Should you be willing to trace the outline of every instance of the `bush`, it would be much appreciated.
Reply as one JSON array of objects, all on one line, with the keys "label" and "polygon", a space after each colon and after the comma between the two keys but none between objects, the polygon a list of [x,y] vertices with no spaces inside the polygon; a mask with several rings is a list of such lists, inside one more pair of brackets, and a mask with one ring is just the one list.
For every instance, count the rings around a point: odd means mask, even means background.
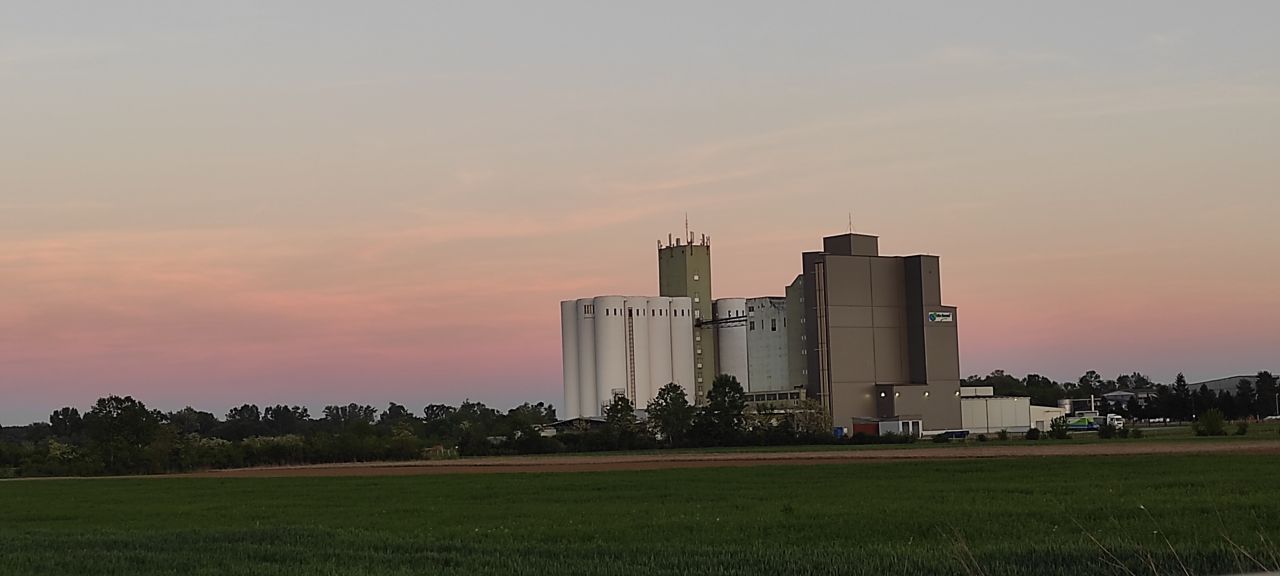
[{"label": "bush", "polygon": [[941,444],[950,442],[950,437],[945,434],[939,434],[932,437],[932,442],[935,443]]},{"label": "bush", "polygon": [[977,441],[980,442],[986,442],[988,441],[988,437],[984,434],[979,434],[977,437]]},{"label": "bush", "polygon": [[1128,432],[1130,438],[1138,439],[1142,438],[1144,434],[1142,429],[1138,428],[1135,428]]},{"label": "bush", "polygon": [[1237,423],[1235,435],[1239,436],[1243,436],[1247,434],[1249,427],[1249,423],[1246,421],[1242,421]]},{"label": "bush", "polygon": [[1120,428],[1117,432],[1117,436],[1120,438],[1130,438],[1130,431],[1127,427],[1125,428]]},{"label": "bush", "polygon": [[1062,440],[1070,438],[1068,419],[1064,416],[1052,419],[1048,436],[1053,439]]},{"label": "bush", "polygon": [[1216,409],[1209,409],[1193,424],[1192,428],[1196,436],[1221,436],[1226,435],[1225,422],[1222,412]]},{"label": "bush", "polygon": [[997,438],[1001,441],[1005,441],[1009,440],[1009,432],[1005,429],[1001,429],[997,434]]},{"label": "bush", "polygon": [[1100,439],[1110,439],[1115,437],[1117,433],[1117,429],[1115,425],[1108,422],[1105,422],[1098,427],[1098,435]]},{"label": "bush", "polygon": [[1041,431],[1037,428],[1030,428],[1025,434],[1024,439],[1031,441],[1036,441],[1040,440],[1041,436]]}]

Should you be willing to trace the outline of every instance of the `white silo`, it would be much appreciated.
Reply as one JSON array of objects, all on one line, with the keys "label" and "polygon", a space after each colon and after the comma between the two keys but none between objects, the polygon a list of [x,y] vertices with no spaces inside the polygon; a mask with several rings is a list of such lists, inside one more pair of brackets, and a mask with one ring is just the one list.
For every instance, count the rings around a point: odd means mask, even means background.
[{"label": "white silo", "polygon": [[734,376],[745,391],[749,389],[747,338],[748,325],[746,300],[741,298],[725,298],[716,300],[713,304],[714,316],[717,322],[717,342],[718,368],[720,373]]},{"label": "white silo", "polygon": [[579,396],[578,409],[580,417],[600,416],[596,380],[595,316],[596,311],[593,299],[578,299],[575,304],[575,314],[577,321],[577,355],[578,367],[577,371]]},{"label": "white silo", "polygon": [[671,298],[663,297],[648,298],[649,316],[649,325],[648,330],[649,342],[650,378],[649,397],[637,400],[638,408],[646,408],[649,401],[657,395],[659,389],[673,381],[671,318]]},{"label": "white silo", "polygon": [[648,297],[628,297],[625,302],[628,309],[628,324],[627,345],[629,374],[628,379],[629,397],[637,410],[647,406],[648,399],[652,397],[650,378],[649,327]]},{"label": "white silo", "polygon": [[671,301],[671,320],[672,380],[683,388],[690,403],[696,403],[695,362],[694,323],[692,308],[692,299],[688,297],[673,297]]},{"label": "white silo", "polygon": [[580,392],[578,374],[578,344],[577,331],[578,325],[576,300],[561,301],[563,400],[561,407],[560,417],[564,419],[570,419],[580,417]]},{"label": "white silo", "polygon": [[595,298],[595,381],[597,392],[597,416],[602,414],[602,407],[610,402],[615,394],[626,394],[628,379],[628,368],[626,342],[626,298],[619,296],[604,296]]}]

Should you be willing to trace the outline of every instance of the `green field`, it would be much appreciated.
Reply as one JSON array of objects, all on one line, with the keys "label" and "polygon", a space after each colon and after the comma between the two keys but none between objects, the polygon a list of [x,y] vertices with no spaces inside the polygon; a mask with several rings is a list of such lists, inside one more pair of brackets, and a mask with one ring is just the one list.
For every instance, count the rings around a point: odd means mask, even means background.
[{"label": "green field", "polygon": [[1030,458],[1001,460],[888,462],[827,465],[563,474],[466,475],[377,478],[191,479],[160,478],[0,482],[0,574],[806,574],[1085,574],[1228,573],[1280,567],[1280,459],[1270,455],[1224,455]]}]

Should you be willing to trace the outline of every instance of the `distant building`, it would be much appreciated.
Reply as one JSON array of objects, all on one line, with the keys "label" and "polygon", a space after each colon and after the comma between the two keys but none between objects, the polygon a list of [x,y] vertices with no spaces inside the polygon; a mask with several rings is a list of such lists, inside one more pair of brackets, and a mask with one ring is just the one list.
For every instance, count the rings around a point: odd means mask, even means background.
[{"label": "distant building", "polygon": [[686,298],[690,300],[695,328],[693,334],[695,361],[693,381],[689,396],[691,402],[702,403],[715,376],[720,373],[717,368],[715,327],[700,325],[702,321],[711,319],[713,315],[711,254],[710,239],[704,235],[696,243],[693,234],[687,233],[687,238],[669,238],[666,244],[659,244],[658,257],[659,287],[661,297]]},{"label": "distant building", "polygon": [[780,297],[712,299],[710,239],[685,236],[658,245],[659,297],[602,296],[561,302],[565,418],[599,417],[610,400],[622,394],[643,410],[662,386],[673,381],[684,388],[692,404],[704,404],[712,383],[719,373],[735,376],[753,404],[821,402],[837,428],[848,429],[856,422],[865,428],[914,434],[958,430],[962,427],[956,309],[942,304],[937,256],[880,256],[877,237],[850,233],[824,238],[822,251],[802,254],[803,269]]},{"label": "distant building", "polygon": [[804,353],[807,365],[806,384],[808,395],[823,401],[837,427],[850,425],[855,417],[896,424],[903,433],[956,430],[962,427],[956,308],[942,305],[938,258],[934,256],[881,257],[876,236],[847,234],[825,238],[821,252],[807,252],[802,255],[804,302]]},{"label": "distant building", "polygon": [[662,386],[672,382],[682,386],[688,396],[692,397],[695,369],[693,308],[690,298],[602,296],[561,302],[564,406],[563,416],[568,419],[603,416],[603,408],[616,396],[626,396],[639,409],[644,409]]},{"label": "distant building", "polygon": [[1257,379],[1256,375],[1242,375],[1210,380],[1189,384],[1189,389],[1193,392],[1198,391],[1203,385],[1215,394],[1225,391],[1233,395],[1237,392],[1238,386],[1243,380],[1256,389],[1257,383]]}]

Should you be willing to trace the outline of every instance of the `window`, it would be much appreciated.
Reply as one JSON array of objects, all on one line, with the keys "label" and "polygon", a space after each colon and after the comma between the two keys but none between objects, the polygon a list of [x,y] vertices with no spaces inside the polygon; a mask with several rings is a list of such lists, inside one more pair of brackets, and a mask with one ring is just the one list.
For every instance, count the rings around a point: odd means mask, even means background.
[{"label": "window", "polygon": [[703,368],[703,364],[701,363],[697,363],[697,367],[698,369],[702,369]]},{"label": "window", "polygon": [[754,331],[755,329],[755,325],[754,321],[750,321],[749,324],[749,330]]},{"label": "window", "polygon": [[753,312],[755,311],[755,307],[753,306],[749,306],[748,310],[750,311],[748,312]]},{"label": "window", "polygon": [[696,274],[694,274],[692,278],[695,282],[696,281],[700,280],[700,275]]},{"label": "window", "polygon": [[776,332],[777,330],[777,319],[771,319],[771,331]]}]

